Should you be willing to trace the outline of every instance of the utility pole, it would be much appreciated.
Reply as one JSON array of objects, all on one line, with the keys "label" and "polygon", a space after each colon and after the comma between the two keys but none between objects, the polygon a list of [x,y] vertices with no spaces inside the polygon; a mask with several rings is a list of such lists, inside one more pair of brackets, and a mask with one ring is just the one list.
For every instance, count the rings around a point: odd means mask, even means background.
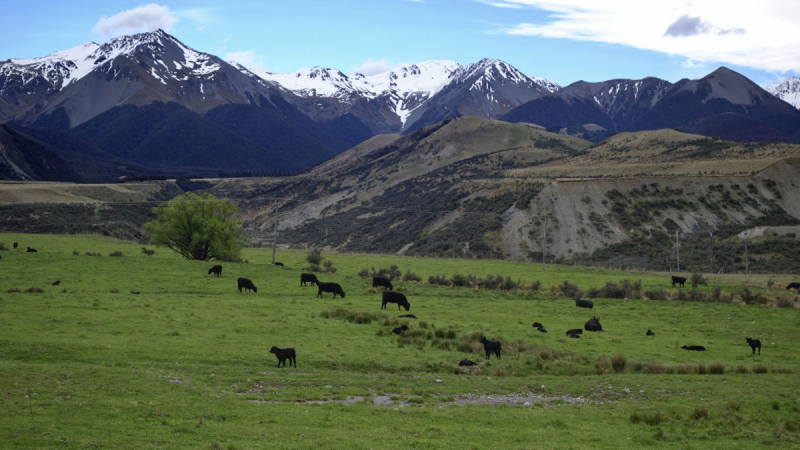
[{"label": "utility pole", "polygon": [[745,233],[745,275],[749,274],[749,269],[748,250],[748,236],[749,232],[747,230]]},{"label": "utility pole", "polygon": [[713,231],[710,231],[710,273],[714,274],[713,273]]},{"label": "utility pole", "polygon": [[274,224],[273,241],[273,245],[272,264],[274,265],[276,261],[275,262],[276,256],[276,249],[277,233],[278,217],[276,214]]},{"label": "utility pole", "polygon": [[676,229],[675,233],[676,239],[676,250],[677,268],[677,272],[680,272],[680,258],[679,251],[680,245],[678,236],[678,232]]},{"label": "utility pole", "polygon": [[542,260],[543,264],[543,271],[547,270],[546,269],[546,236],[547,220],[547,216],[545,216],[545,221],[543,229],[542,242],[542,250],[543,256]]}]

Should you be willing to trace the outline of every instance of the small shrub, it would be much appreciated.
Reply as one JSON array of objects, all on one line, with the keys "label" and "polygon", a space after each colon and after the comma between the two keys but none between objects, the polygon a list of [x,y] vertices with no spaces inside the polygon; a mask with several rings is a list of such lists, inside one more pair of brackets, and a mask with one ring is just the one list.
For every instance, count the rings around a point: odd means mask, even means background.
[{"label": "small shrub", "polygon": [[75,256],[81,255],[80,254],[77,250],[73,250],[72,254]]},{"label": "small shrub", "polygon": [[725,368],[723,364],[715,363],[716,364],[711,364],[708,369],[708,373],[714,375],[724,374],[725,370]]},{"label": "small shrub", "polygon": [[627,358],[623,355],[617,355],[611,358],[611,365],[614,371],[618,373],[624,372],[627,366],[628,362]]},{"label": "small shrub", "polygon": [[656,426],[661,424],[664,420],[664,415],[660,412],[655,412],[650,414],[642,412],[633,412],[630,417],[630,422],[634,424],[643,423],[652,426]]},{"label": "small shrub", "polygon": [[533,282],[530,287],[530,290],[535,292],[541,290],[541,282],[537,280],[538,281]]},{"label": "small shrub", "polygon": [[24,292],[29,293],[42,293],[44,292],[42,288],[36,287],[29,287],[29,288],[24,291]]},{"label": "small shrub", "polygon": [[731,303],[733,298],[731,294],[723,291],[720,295],[720,300],[718,300],[722,303]]},{"label": "small shrub", "polygon": [[155,250],[147,249],[146,247],[142,247],[141,250],[141,252],[145,255],[149,257],[154,255],[156,253]]},{"label": "small shrub", "polygon": [[752,373],[757,374],[763,374],[768,373],[768,369],[766,366],[762,365],[757,365],[752,367]]},{"label": "small shrub", "polygon": [[708,411],[704,408],[698,408],[700,407],[696,408],[695,408],[691,416],[694,420],[708,419],[709,415]]},{"label": "small shrub", "polygon": [[739,295],[744,303],[748,305],[755,304],[758,298],[758,294],[751,291],[750,288],[745,286],[740,292]]},{"label": "small shrub", "polygon": [[311,248],[307,253],[306,260],[311,266],[315,266],[319,267],[322,262],[322,253],[320,249],[316,248]]},{"label": "small shrub", "polygon": [[120,251],[115,251],[111,253],[110,252],[109,256],[114,257],[118,257],[123,256],[123,253]]},{"label": "small shrub", "polygon": [[402,281],[407,282],[421,282],[422,278],[418,276],[414,273],[410,272],[410,270],[407,270],[406,274],[403,275],[402,280]]},{"label": "small shrub", "polygon": [[612,367],[607,359],[601,357],[595,362],[594,367],[594,372],[599,375],[606,374],[611,371]]},{"label": "small shrub", "polygon": [[772,409],[776,411],[779,411],[780,409],[780,403],[777,401],[773,401],[771,405]]},{"label": "small shrub", "polygon": [[451,286],[451,282],[447,279],[446,275],[433,275],[428,277],[428,282],[431,286],[432,285]]},{"label": "small shrub", "polygon": [[707,285],[708,283],[706,279],[699,273],[695,273],[691,275],[691,280],[692,290],[696,290],[698,286],[703,285]]},{"label": "small shrub", "polygon": [[7,251],[9,250],[2,241],[1,243],[0,241],[0,251]]},{"label": "small shrub", "polygon": [[369,288],[368,288],[367,292],[371,294],[377,293],[379,291],[375,288],[371,288],[373,287]]},{"label": "small shrub", "polygon": [[563,285],[558,286],[562,294],[567,297],[574,297],[580,294],[580,290],[576,284],[570,283],[567,279],[561,284]]},{"label": "small shrub", "polygon": [[768,288],[772,288],[774,284],[774,282],[771,277],[770,278],[767,283]]},{"label": "small shrub", "polygon": [[396,292],[408,292],[409,289],[405,286],[399,285],[401,286],[397,286],[395,289]]},{"label": "small shrub", "polygon": [[109,292],[112,293],[119,293],[119,290],[117,289],[110,289]]},{"label": "small shrub", "polygon": [[757,302],[758,304],[763,306],[768,304],[769,303],[769,299],[767,296],[763,295],[759,295],[757,299]]},{"label": "small shrub", "polygon": [[721,297],[722,293],[721,287],[717,286],[713,289],[713,290],[711,294],[711,299],[715,302],[720,302]]},{"label": "small shrub", "polygon": [[325,267],[325,273],[334,274],[335,274],[337,269],[333,266],[333,262],[331,260],[326,260],[323,264],[324,269]]},{"label": "small shrub", "polygon": [[367,269],[362,269],[362,270],[358,272],[358,276],[362,278],[369,278],[370,276],[369,270]]}]

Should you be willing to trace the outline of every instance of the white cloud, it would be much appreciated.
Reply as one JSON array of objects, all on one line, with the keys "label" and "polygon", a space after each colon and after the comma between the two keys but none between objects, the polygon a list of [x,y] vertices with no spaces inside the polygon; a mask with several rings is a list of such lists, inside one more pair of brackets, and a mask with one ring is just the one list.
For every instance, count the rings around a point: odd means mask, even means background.
[{"label": "white cloud", "polygon": [[247,51],[228,52],[223,59],[228,62],[234,62],[238,63],[252,71],[266,71],[268,70],[263,61],[263,57],[259,55],[253,50],[245,50]]},{"label": "white cloud", "polygon": [[523,6],[519,4],[511,3],[504,1],[479,0],[476,0],[477,2],[485,4],[496,7],[504,8],[517,9],[521,9]]},{"label": "white cloud", "polygon": [[711,63],[726,63],[766,70],[783,72],[792,71],[800,73],[800,2],[781,0],[695,0],[689,3],[685,0],[661,0],[657,2],[644,2],[625,0],[504,0],[483,2],[488,4],[501,3],[542,10],[550,13],[542,23],[521,23],[503,30],[506,34],[610,43],[659,52],[683,58],[690,64]]},{"label": "white cloud", "polygon": [[378,60],[369,59],[363,63],[361,65],[350,70],[350,74],[360,73],[366,76],[368,76],[387,72],[396,66],[388,60],[385,58]]},{"label": "white cloud", "polygon": [[175,13],[170,11],[169,7],[156,4],[149,4],[147,5],[141,5],[135,8],[118,13],[110,17],[102,16],[94,27],[92,31],[107,38],[110,37],[133,33],[154,31],[158,29],[169,31],[179,20]]}]

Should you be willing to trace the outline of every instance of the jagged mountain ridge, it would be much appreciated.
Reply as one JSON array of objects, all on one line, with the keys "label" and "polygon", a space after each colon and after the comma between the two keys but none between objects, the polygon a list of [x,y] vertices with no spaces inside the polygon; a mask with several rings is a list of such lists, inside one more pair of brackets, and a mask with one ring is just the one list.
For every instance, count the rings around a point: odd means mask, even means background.
[{"label": "jagged mountain ridge", "polygon": [[766,90],[775,96],[785,101],[794,107],[800,110],[800,78],[796,77],[789,77],[783,79],[780,81],[767,87]]},{"label": "jagged mountain ridge", "polygon": [[772,140],[777,134],[767,132],[767,127],[773,128],[790,137],[790,141],[800,136],[800,112],[743,76],[722,66],[710,74],[697,80],[684,79],[674,84],[655,78],[647,78],[640,80],[612,80],[600,83],[576,82],[554,93],[531,101],[516,108],[500,119],[508,121],[534,123],[548,128],[595,124],[615,132],[647,130],[681,127],[704,117],[733,113],[746,116],[763,123],[764,127],[752,121],[743,122],[735,116],[727,115],[717,117],[715,127],[723,126],[720,120],[734,119],[737,124],[750,123],[762,130],[747,134],[749,140],[764,132],[765,140]]}]

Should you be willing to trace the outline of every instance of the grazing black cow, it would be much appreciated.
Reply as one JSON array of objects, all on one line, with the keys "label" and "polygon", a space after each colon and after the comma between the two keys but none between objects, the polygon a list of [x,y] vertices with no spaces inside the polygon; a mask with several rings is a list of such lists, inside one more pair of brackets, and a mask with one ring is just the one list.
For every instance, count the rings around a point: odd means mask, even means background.
[{"label": "grazing black cow", "polygon": [[656,335],[650,330],[652,329],[648,329],[647,334],[646,332],[646,336],[652,336]]},{"label": "grazing black cow", "polygon": [[543,327],[543,324],[542,324],[538,322],[534,322],[532,326],[535,328],[539,328]]},{"label": "grazing black cow", "polygon": [[215,274],[216,277],[220,277],[222,272],[222,266],[220,265],[214,265],[213,267],[208,270],[208,274]]},{"label": "grazing black cow", "polygon": [[410,318],[417,319],[417,317],[415,315],[411,314],[404,314],[406,315],[401,315],[397,317],[404,318]]},{"label": "grazing black cow", "polygon": [[382,304],[381,309],[386,309],[387,303],[394,303],[398,305],[398,309],[399,311],[401,306],[405,308],[406,312],[410,310],[410,305],[406,298],[404,294],[390,291],[383,291],[382,296]]},{"label": "grazing black cow", "polygon": [[593,318],[586,322],[584,329],[587,331],[603,331],[602,327],[599,321],[599,319],[595,318]]},{"label": "grazing black cow", "polygon": [[27,247],[27,252],[37,252],[37,250],[33,248],[29,247]]},{"label": "grazing black cow", "polygon": [[706,350],[704,346],[694,346],[696,345],[689,346],[683,345],[685,346],[680,347],[685,350],[696,351],[704,351]]},{"label": "grazing black cow", "polygon": [[376,288],[380,286],[385,288],[389,290],[393,290],[393,286],[390,279],[386,277],[382,277],[376,276],[377,277],[373,277],[373,288]]},{"label": "grazing black cow", "polygon": [[330,293],[334,293],[333,298],[336,298],[337,293],[341,298],[345,298],[345,293],[342,289],[340,285],[336,283],[326,283],[318,282],[318,293],[317,298],[320,298],[322,293],[325,292]]},{"label": "grazing black cow", "polygon": [[485,336],[480,338],[479,342],[483,344],[485,351],[486,357],[488,360],[493,352],[499,360],[500,359],[501,353],[501,343],[497,341],[489,341]]},{"label": "grazing black cow", "polygon": [[18,242],[14,242],[13,244],[13,248],[16,249],[18,248]]},{"label": "grazing black cow", "polygon": [[392,333],[400,335],[401,334],[409,329],[410,328],[406,325],[402,325],[401,327],[396,328],[392,330]]},{"label": "grazing black cow", "polygon": [[470,366],[474,366],[478,365],[478,364],[468,359],[464,359],[459,362],[459,366],[461,367]]},{"label": "grazing black cow", "polygon": [[578,307],[593,309],[593,302],[586,300],[582,300],[578,298],[575,299],[576,305]]},{"label": "grazing black cow", "polygon": [[283,263],[279,262],[274,262],[276,263],[272,263],[274,264],[272,265],[279,266],[283,267],[284,265]]},{"label": "grazing black cow", "polygon": [[568,329],[566,333],[567,335],[572,334],[583,334],[583,330],[579,329],[570,329],[569,331]]},{"label": "grazing black cow", "polygon": [[675,287],[676,283],[677,284],[681,287],[686,287],[684,286],[687,280],[688,279],[684,277],[672,276],[672,287]]},{"label": "grazing black cow", "polygon": [[785,288],[788,290],[795,289],[799,291],[800,291],[800,282],[792,282]]},{"label": "grazing black cow", "polygon": [[269,352],[275,354],[279,362],[277,367],[280,367],[282,362],[285,368],[286,366],[286,360],[289,359],[289,366],[291,367],[293,362],[296,369],[296,354],[294,348],[289,348],[281,349],[275,346],[273,346]]},{"label": "grazing black cow", "polygon": [[757,349],[758,347],[758,352],[760,356],[761,347],[761,343],[759,339],[752,339],[748,337],[746,337],[747,342],[751,347],[753,353],[751,354],[755,354],[756,347]]},{"label": "grazing black cow", "polygon": [[237,283],[238,281],[238,292],[242,292],[243,287],[246,290],[252,290],[252,291],[257,293],[257,288],[256,288],[251,280],[246,278],[238,278]]},{"label": "grazing black cow", "polygon": [[58,280],[52,283],[53,286],[58,286],[60,284],[60,280]]},{"label": "grazing black cow", "polygon": [[547,330],[543,327],[541,326],[537,328],[537,332],[538,331],[542,333],[547,333]]},{"label": "grazing black cow", "polygon": [[312,287],[315,284],[319,285],[319,282],[315,274],[312,274],[305,273],[301,274],[301,286],[306,286],[306,283],[311,283]]}]

